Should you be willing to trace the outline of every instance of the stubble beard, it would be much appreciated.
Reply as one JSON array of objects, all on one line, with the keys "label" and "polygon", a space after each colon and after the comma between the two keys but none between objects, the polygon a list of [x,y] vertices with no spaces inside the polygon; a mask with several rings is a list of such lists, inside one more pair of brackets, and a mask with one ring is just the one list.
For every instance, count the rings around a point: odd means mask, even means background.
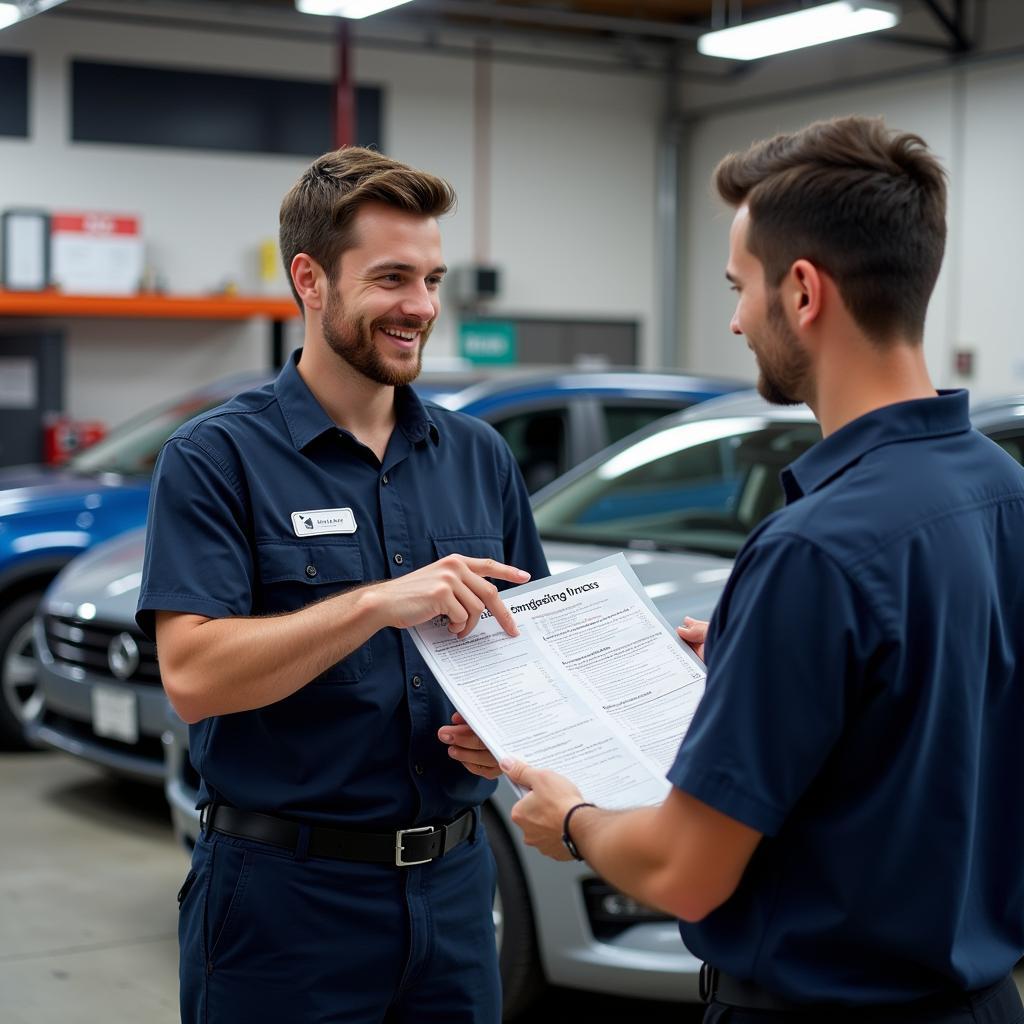
[{"label": "stubble beard", "polygon": [[786,406],[797,405],[807,400],[811,368],[809,356],[801,347],[797,338],[787,322],[778,295],[774,293],[769,299],[765,321],[765,342],[755,354],[759,371],[757,390],[770,404]]},{"label": "stubble beard", "polygon": [[[409,384],[418,377],[422,369],[422,352],[433,325],[407,318],[385,318],[369,321],[364,317],[346,318],[343,301],[331,291],[320,321],[323,337],[332,351],[356,371],[371,380],[382,385],[395,387]],[[420,331],[419,344],[416,349],[403,354],[397,354],[393,362],[383,358],[374,343],[374,331],[382,326]]]}]

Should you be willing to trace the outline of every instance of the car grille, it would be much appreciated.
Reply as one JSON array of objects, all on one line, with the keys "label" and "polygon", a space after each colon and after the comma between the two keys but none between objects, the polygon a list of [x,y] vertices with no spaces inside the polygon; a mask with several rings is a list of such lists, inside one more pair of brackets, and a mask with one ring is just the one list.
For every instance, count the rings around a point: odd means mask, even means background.
[{"label": "car grille", "polygon": [[[156,645],[135,629],[127,630],[120,625],[60,616],[46,615],[44,619],[47,646],[56,662],[81,669],[92,674],[110,676],[132,683],[161,685],[156,653]],[[135,644],[138,654],[137,666],[131,669],[131,660],[120,659],[122,671],[132,669],[124,675],[115,674],[111,663],[118,660],[111,655],[112,644],[123,634],[127,634]]]}]

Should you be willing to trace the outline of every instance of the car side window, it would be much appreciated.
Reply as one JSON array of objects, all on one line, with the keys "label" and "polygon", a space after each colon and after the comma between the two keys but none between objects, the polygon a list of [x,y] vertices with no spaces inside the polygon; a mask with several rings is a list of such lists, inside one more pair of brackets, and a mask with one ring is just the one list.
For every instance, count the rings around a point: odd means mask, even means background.
[{"label": "car side window", "polygon": [[774,425],[692,444],[680,436],[681,446],[673,445],[673,432],[701,430],[703,425],[697,422],[654,434],[615,455],[535,508],[535,517],[542,537],[636,547],[699,550],[727,556],[734,555],[750,532],[763,518],[784,504],[779,471],[820,438],[817,424]]},{"label": "car side window", "polygon": [[635,403],[606,403],[602,407],[606,430],[606,442],[612,444],[670,413],[687,407],[690,403],[681,401],[663,404],[655,402]]},{"label": "car side window", "polygon": [[533,493],[568,469],[568,412],[563,409],[546,409],[526,412],[492,420],[492,424],[505,439],[521,469],[528,491]]},{"label": "car side window", "polygon": [[1001,433],[992,435],[992,438],[997,444],[1020,464],[1024,467],[1024,430],[1019,432]]}]

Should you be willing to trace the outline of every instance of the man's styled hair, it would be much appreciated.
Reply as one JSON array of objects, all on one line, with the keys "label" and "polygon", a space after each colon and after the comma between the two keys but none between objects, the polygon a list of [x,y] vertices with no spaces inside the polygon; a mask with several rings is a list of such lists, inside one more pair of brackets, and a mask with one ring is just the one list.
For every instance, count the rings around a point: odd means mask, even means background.
[{"label": "man's styled hair", "polygon": [[[348,147],[324,154],[313,162],[283,199],[280,210],[280,248],[286,274],[291,283],[290,266],[296,254],[306,253],[318,262],[331,281],[335,281],[342,252],[357,244],[353,224],[359,209],[369,202],[381,203],[399,210],[428,217],[439,217],[452,210],[456,201],[455,191],[447,181],[391,159],[377,152],[362,147]],[[302,303],[292,283],[292,291],[301,311]]]},{"label": "man's styled hair", "polygon": [[852,317],[867,334],[881,344],[899,335],[918,342],[922,337],[927,306],[940,268],[945,245],[946,173],[918,135],[890,132],[881,118],[851,116],[816,122],[795,133],[778,135],[724,158],[714,172],[714,183],[721,197],[734,208],[746,204],[749,210],[747,248],[763,265],[767,285],[777,287],[795,260],[805,258],[832,277]]}]

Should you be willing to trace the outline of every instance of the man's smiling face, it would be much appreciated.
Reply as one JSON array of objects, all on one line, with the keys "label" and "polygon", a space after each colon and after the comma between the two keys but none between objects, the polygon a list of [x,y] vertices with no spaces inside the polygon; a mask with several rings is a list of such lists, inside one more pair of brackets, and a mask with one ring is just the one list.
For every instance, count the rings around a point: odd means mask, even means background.
[{"label": "man's smiling face", "polygon": [[395,386],[409,383],[419,375],[422,362],[422,350],[440,311],[439,290],[446,269],[442,263],[440,231],[436,220],[372,202],[361,208],[354,220],[355,245],[342,253],[336,286],[330,289],[321,320],[324,339],[334,352],[365,377],[384,385]]}]

